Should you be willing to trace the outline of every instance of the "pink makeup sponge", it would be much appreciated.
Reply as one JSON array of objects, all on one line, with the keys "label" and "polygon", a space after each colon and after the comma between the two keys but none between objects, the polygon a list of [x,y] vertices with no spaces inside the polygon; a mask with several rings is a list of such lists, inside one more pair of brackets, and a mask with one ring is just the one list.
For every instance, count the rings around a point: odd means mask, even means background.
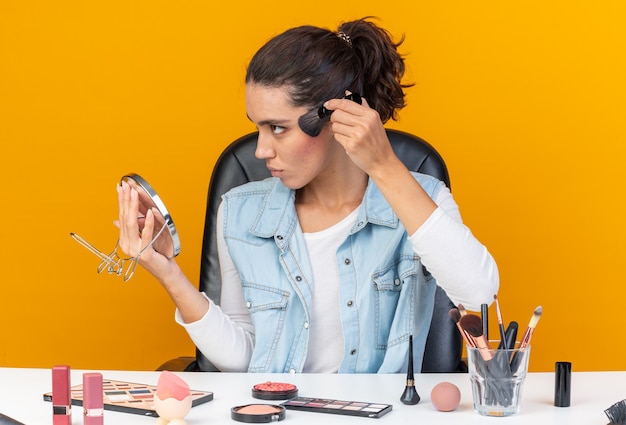
[{"label": "pink makeup sponge", "polygon": [[179,377],[173,373],[168,371],[162,371],[158,380],[156,393],[161,400],[164,400],[170,398],[174,398],[180,401],[182,400],[190,394],[190,389],[187,383]]},{"label": "pink makeup sponge", "polygon": [[459,388],[455,385],[449,382],[440,382],[434,386],[431,392],[431,402],[436,409],[443,412],[448,412],[456,409],[460,405],[461,394]]}]

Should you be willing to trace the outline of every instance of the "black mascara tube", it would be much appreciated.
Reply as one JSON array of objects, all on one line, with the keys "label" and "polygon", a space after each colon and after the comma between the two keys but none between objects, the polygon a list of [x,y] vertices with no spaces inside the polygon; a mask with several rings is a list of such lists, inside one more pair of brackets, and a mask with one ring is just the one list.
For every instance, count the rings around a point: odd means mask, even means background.
[{"label": "black mascara tube", "polygon": [[571,387],[571,362],[556,362],[555,367],[555,380],[554,401],[554,405],[558,407],[570,407]]}]

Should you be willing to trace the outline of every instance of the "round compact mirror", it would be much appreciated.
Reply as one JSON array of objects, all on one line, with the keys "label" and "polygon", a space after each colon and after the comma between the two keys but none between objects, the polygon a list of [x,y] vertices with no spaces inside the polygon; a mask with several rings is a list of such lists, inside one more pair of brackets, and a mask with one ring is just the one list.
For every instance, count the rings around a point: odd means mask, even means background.
[{"label": "round compact mirror", "polygon": [[135,189],[138,194],[138,224],[140,233],[144,230],[147,210],[153,209],[155,221],[150,243],[144,247],[137,256],[130,258],[120,258],[117,251],[118,249],[119,239],[111,253],[107,255],[75,233],[70,233],[73,239],[100,258],[101,262],[97,270],[99,274],[106,269],[108,273],[123,277],[125,281],[129,280],[133,275],[142,252],[150,247],[170,259],[178,255],[180,251],[180,240],[174,223],[163,202],[151,186],[140,176],[136,174],[129,174],[122,177],[122,182],[126,182],[129,186]]},{"label": "round compact mirror", "polygon": [[137,174],[131,173],[124,176],[120,179],[125,182],[137,190],[139,201],[139,230],[143,231],[145,215],[149,209],[153,208],[159,212],[154,214],[155,221],[153,233],[152,237],[153,241],[152,245],[155,250],[168,258],[173,258],[179,254],[181,248],[179,236],[171,216],[162,200],[153,188],[149,185],[147,181]]}]

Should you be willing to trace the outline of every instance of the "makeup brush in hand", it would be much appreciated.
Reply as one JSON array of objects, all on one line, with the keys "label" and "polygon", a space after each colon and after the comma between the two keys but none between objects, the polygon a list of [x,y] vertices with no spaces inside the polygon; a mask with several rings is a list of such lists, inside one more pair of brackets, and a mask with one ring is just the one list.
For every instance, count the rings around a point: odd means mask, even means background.
[{"label": "makeup brush in hand", "polygon": [[[330,118],[333,111],[327,109],[323,106],[316,109],[313,109],[301,116],[298,121],[299,126],[303,132],[312,137],[318,136],[326,123]],[[359,104],[362,104],[362,99],[360,95],[356,93],[349,93],[343,98],[351,100]]]}]

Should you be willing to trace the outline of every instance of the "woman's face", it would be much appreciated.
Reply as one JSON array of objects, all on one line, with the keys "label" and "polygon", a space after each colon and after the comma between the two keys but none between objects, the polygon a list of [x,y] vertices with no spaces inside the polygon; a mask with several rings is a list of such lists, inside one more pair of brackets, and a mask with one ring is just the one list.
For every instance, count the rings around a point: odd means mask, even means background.
[{"label": "woman's face", "polygon": [[295,107],[290,104],[288,90],[283,87],[270,87],[248,83],[246,87],[246,105],[248,118],[256,125],[259,132],[258,141],[255,156],[266,161],[267,168],[271,171],[272,176],[280,178],[284,185],[293,189],[299,189],[306,185],[318,176],[326,167],[333,155],[334,150],[340,145],[333,140],[327,125],[317,137],[310,137],[301,130],[298,124],[299,117],[309,111],[306,107]]}]

